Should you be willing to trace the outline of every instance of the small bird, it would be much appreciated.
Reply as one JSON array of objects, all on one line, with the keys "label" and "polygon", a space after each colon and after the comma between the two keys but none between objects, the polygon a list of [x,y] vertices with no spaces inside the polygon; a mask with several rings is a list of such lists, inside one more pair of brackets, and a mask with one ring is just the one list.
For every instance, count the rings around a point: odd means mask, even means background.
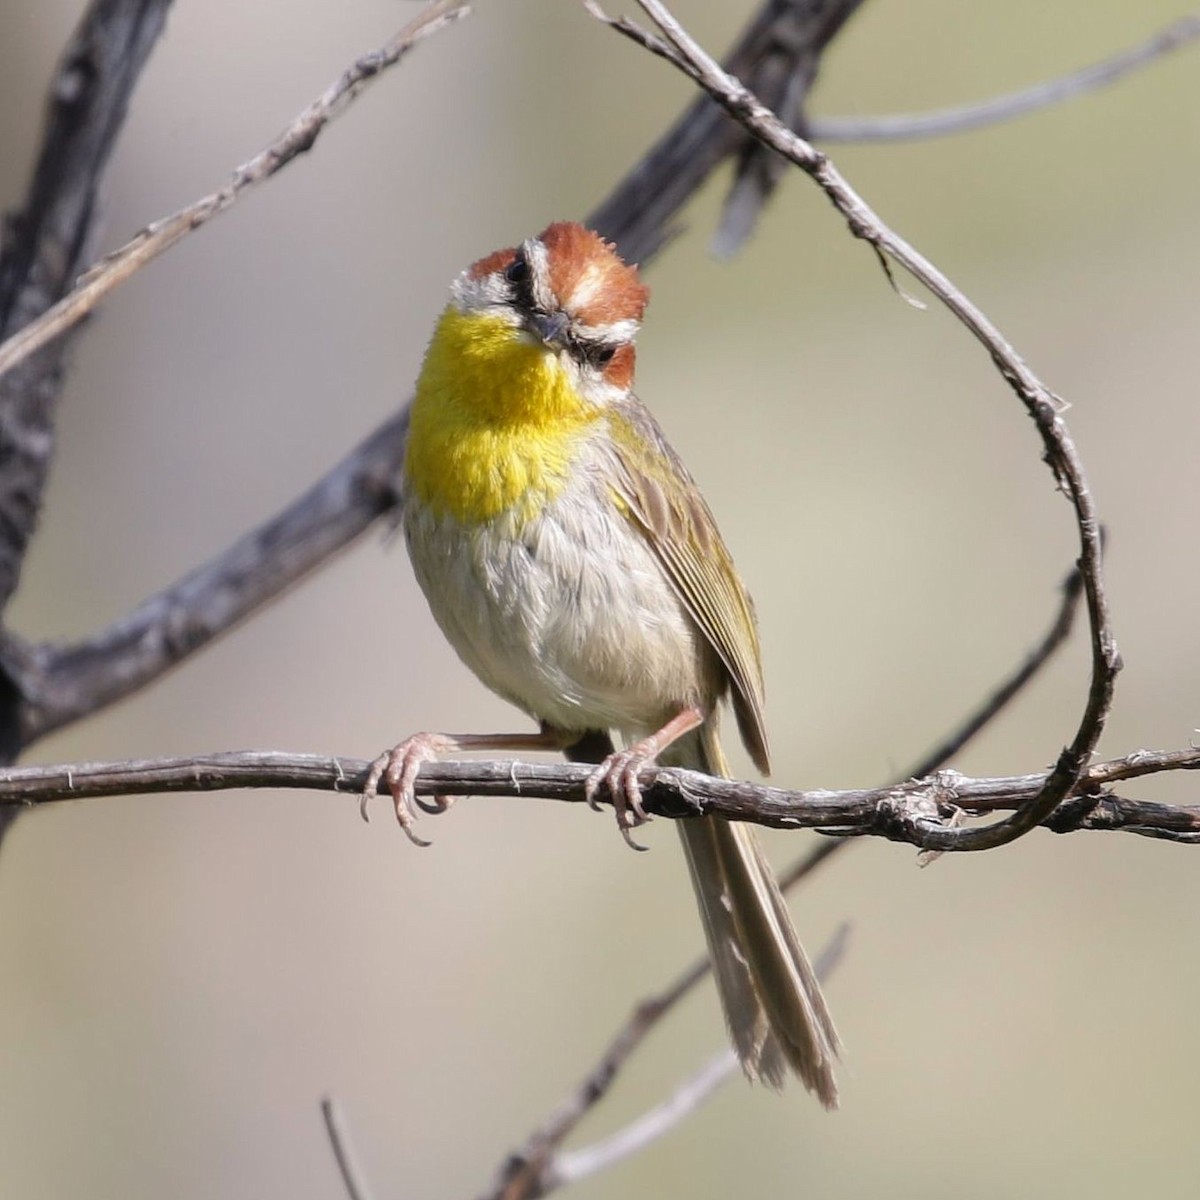
[{"label": "small bird", "polygon": [[[607,791],[626,841],[644,819],[637,772],[650,761],[728,775],[717,732],[718,703],[729,697],[744,744],[761,771],[769,770],[759,644],[754,609],[704,498],[648,410],[632,394],[636,341],[649,291],[608,242],[578,223],[560,222],[516,247],[495,251],[458,276],[427,350],[412,406],[402,479],[402,525],[415,574],[441,629],[461,658],[487,687],[539,721],[539,732],[519,734],[416,734],[375,760],[364,791],[363,808],[385,782],[403,828],[413,840],[416,808],[443,812],[450,799],[418,800],[413,786],[421,764],[443,753],[471,750],[569,749],[602,731],[622,734],[627,748],[607,755],[587,781],[588,801]],[[779,1088],[790,1067],[828,1109],[838,1104],[833,1064],[841,1047],[829,1013],[769,865],[751,828],[716,817],[678,820],[731,1038],[747,1077]]]}]

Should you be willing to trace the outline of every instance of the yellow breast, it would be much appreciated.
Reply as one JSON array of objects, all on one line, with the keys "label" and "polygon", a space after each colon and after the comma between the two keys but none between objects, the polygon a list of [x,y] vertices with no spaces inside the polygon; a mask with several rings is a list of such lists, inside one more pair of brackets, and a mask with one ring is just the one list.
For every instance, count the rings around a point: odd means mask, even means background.
[{"label": "yellow breast", "polygon": [[599,417],[595,408],[582,401],[567,374],[548,350],[530,341],[502,319],[480,314],[465,314],[450,305],[435,329],[417,386],[406,449],[405,467],[408,489],[420,501],[467,524],[486,521],[520,504],[532,515],[566,487],[583,432]]}]

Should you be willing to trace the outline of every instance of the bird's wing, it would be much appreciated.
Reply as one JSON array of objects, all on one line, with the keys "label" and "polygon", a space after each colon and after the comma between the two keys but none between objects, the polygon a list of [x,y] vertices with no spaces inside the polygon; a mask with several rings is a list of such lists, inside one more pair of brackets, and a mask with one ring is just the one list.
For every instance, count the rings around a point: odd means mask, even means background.
[{"label": "bird's wing", "polygon": [[616,498],[656,555],[676,593],[725,666],[733,686],[733,706],[743,740],[757,767],[765,773],[769,770],[760,651],[755,611],[703,496],[649,411],[634,396],[610,406],[608,422],[615,464]]}]

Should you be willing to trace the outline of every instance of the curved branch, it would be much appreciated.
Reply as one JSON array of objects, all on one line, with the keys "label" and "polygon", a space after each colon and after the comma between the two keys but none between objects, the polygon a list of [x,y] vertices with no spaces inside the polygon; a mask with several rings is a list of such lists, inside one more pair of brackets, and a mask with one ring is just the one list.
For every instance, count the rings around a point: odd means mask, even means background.
[{"label": "curved branch", "polygon": [[870,243],[891,279],[889,260],[898,262],[929,289],[985,347],[998,370],[1026,408],[1040,435],[1049,467],[1074,508],[1080,547],[1079,567],[1088,607],[1092,652],[1092,674],[1086,702],[1073,740],[1062,752],[1040,792],[1021,805],[1013,815],[986,827],[929,829],[929,849],[964,851],[990,849],[1008,843],[1044,821],[1074,789],[1105,728],[1120,661],[1111,629],[1102,575],[1100,527],[1084,468],[1062,416],[1065,405],[1033,373],[990,319],[940,270],[883,222],[824,154],[785,127],[751,92],[729,75],[693,40],[659,0],[638,0],[663,35],[657,36],[624,19],[609,19],[592,0],[582,2],[600,20],[679,69],[712,96],[726,111],[766,144],[799,167],[817,183],[844,218],[853,234]]},{"label": "curved branch", "polygon": [[[972,778],[947,770],[919,779],[870,789],[790,790],[710,776],[689,770],[648,766],[640,773],[647,812],[677,820],[705,814],[782,829],[811,828],[840,835],[878,836],[928,849],[942,849],[939,836],[962,817],[1026,809],[1031,799],[1042,795],[1054,772],[990,778]],[[0,771],[0,806],[18,806],[132,794],[212,791],[263,787],[330,791],[359,797],[370,764],[355,758],[245,751],[184,757],[11,768]],[[1200,836],[1200,808],[1126,799],[1110,794],[1113,784],[1160,773],[1200,769],[1200,747],[1173,751],[1136,751],[1124,757],[1095,764],[1083,771],[1064,802],[1040,822],[1056,832],[1122,830],[1187,842]],[[583,762],[447,761],[423,764],[416,782],[417,795],[512,797],[580,803],[592,766]]]},{"label": "curved branch", "polygon": [[1106,87],[1179,49],[1200,36],[1200,14],[1190,14],[1169,25],[1141,43],[1067,75],[983,101],[921,113],[857,117],[810,117],[806,128],[812,141],[830,143],[879,143],[953,135],[1000,123],[1067,101]]}]

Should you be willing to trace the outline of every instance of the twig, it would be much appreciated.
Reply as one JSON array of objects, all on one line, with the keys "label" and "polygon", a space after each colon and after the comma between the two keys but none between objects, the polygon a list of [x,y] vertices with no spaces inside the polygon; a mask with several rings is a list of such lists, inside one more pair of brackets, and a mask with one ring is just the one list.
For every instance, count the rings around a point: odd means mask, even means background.
[{"label": "twig", "polygon": [[953,731],[910,770],[904,778],[915,778],[929,775],[941,768],[1017,697],[1069,636],[1074,625],[1083,588],[1083,581],[1078,569],[1073,569],[1061,585],[1061,600],[1057,613],[1041,642],[1030,650],[1023,662]]},{"label": "twig", "polygon": [[[555,1187],[571,1183],[610,1167],[641,1150],[676,1127],[701,1107],[715,1092],[719,1086],[736,1074],[739,1063],[733,1048],[726,1048],[712,1057],[678,1086],[670,1096],[612,1135],[592,1145],[558,1155],[547,1163],[539,1191],[528,1195],[544,1195]],[[814,968],[821,983],[825,983],[845,955],[850,926],[842,924],[817,957]]]},{"label": "twig", "polygon": [[[625,259],[645,265],[676,232],[676,216],[718,165],[731,158],[738,159],[738,178],[748,169],[740,159],[748,144],[758,145],[704,96],[697,96],[588,219],[588,224],[616,243]],[[862,0],[764,0],[725,59],[726,69],[773,103],[801,105],[815,77],[820,55]],[[736,177],[727,204],[733,203],[738,184]]]},{"label": "twig", "polygon": [[[949,771],[884,787],[840,790],[786,790],[743,781],[715,778],[690,770],[647,766],[640,774],[647,812],[675,819],[704,814],[784,829],[810,828],[841,834],[878,836],[939,850],[943,825],[961,814],[976,816],[1012,809],[1023,810],[1043,792],[1053,772],[977,779]],[[359,795],[369,764],[353,758],[247,751],[186,757],[9,768],[0,771],[0,806],[20,806],[116,795],[212,791],[261,787],[320,790]],[[1136,751],[1124,757],[1095,764],[1083,771],[1066,799],[1084,802],[1057,806],[1040,822],[1057,832],[1123,829],[1188,842],[1200,829],[1200,808],[1128,800],[1107,793],[1113,784],[1145,776],[1200,768],[1200,747],[1173,751]],[[416,780],[417,795],[512,797],[576,803],[584,800],[584,784],[592,768],[584,762],[448,761],[424,764]]]},{"label": "twig", "polygon": [[1074,509],[1080,546],[1079,566],[1088,608],[1092,654],[1091,680],[1084,709],[1072,741],[1062,752],[1040,791],[1008,817],[985,827],[928,829],[929,849],[964,851],[990,849],[1008,843],[1042,822],[1074,788],[1099,740],[1109,712],[1120,660],[1110,626],[1107,599],[1103,583],[1099,523],[1083,465],[1062,416],[1064,405],[1027,366],[989,318],[936,267],[885,224],[822,153],[786,128],[693,40],[659,0],[637,0],[661,31],[661,38],[622,18],[607,18],[591,0],[583,0],[589,11],[630,39],[673,64],[717,100],[737,121],[815,180],[847,222],[852,234],[870,243],[886,270],[889,258],[901,264],[943,302],[987,350],[998,370],[1025,406],[1040,435],[1048,465]]},{"label": "twig", "polygon": [[344,1122],[340,1107],[334,1097],[326,1096],[321,1099],[321,1112],[327,1136],[349,1200],[372,1200],[373,1193],[367,1184]]},{"label": "twig", "polygon": [[127,280],[143,266],[233,204],[245,191],[266,180],[311,147],[324,127],[345,108],[372,79],[401,60],[415,44],[469,13],[465,0],[435,0],[384,46],[359,58],[268,147],[237,169],[222,188],[143,230],[128,243],[90,269],[71,292],[41,316],[0,345],[0,377],[29,355],[81,321],[105,295]]},{"label": "twig", "polygon": [[1002,122],[1102,89],[1179,49],[1200,36],[1200,14],[1192,14],[1175,21],[1141,43],[1067,75],[983,101],[923,113],[856,117],[809,117],[807,126],[812,141],[834,143],[873,143],[936,137],[961,133]]},{"label": "twig", "polygon": [[592,1069],[551,1114],[526,1140],[522,1146],[507,1156],[490,1188],[479,1200],[514,1200],[541,1195],[548,1190],[547,1175],[557,1149],[592,1109],[606,1096],[620,1071],[652,1030],[711,970],[709,957],[703,956],[695,961],[664,989],[638,1003]]}]

